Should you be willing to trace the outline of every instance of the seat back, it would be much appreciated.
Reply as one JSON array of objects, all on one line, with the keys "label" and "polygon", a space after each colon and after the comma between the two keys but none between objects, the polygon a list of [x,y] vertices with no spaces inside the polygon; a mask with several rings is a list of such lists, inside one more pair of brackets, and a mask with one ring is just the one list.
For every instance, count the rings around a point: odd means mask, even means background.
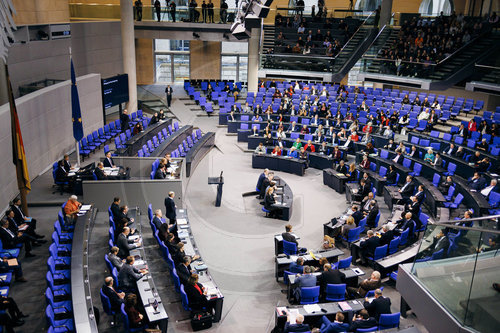
[{"label": "seat back", "polygon": [[386,243],[386,245],[380,246],[375,249],[373,260],[378,260],[382,258],[386,255],[388,246]]},{"label": "seat back", "polygon": [[435,173],[433,177],[433,182],[432,182],[435,187],[438,187],[441,180],[441,175],[437,173]]},{"label": "seat back", "polygon": [[399,327],[400,319],[400,312],[396,312],[398,313],[390,314],[381,314],[379,318],[379,330],[382,330],[391,328],[395,328]]},{"label": "seat back", "polygon": [[326,300],[331,301],[341,301],[345,300],[346,286],[346,284],[327,284],[326,289]]},{"label": "seat back", "polygon": [[406,229],[402,232],[400,238],[401,236],[400,241],[400,246],[405,246],[407,242],[409,233],[409,228]]},{"label": "seat back", "polygon": [[397,252],[400,243],[400,239],[401,239],[399,236],[390,241],[390,243],[388,249],[388,253],[389,255],[394,253]]},{"label": "seat back", "polygon": [[450,175],[453,175],[455,172],[457,167],[456,164],[452,163],[449,163],[448,166],[447,170]]},{"label": "seat back", "polygon": [[191,311],[191,307],[190,309],[188,298],[186,293],[184,289],[184,285],[181,285],[180,288],[181,299],[183,308],[187,311]]},{"label": "seat back", "polygon": [[356,332],[376,332],[378,329],[378,327],[376,326],[373,327],[361,329],[363,328],[360,328],[356,329]]},{"label": "seat back", "polygon": [[381,166],[379,170],[379,174],[382,178],[383,177],[387,174],[387,168],[383,166]]},{"label": "seat back", "polygon": [[115,315],[115,313],[111,308],[111,304],[109,299],[103,292],[102,287],[100,290],[100,297],[104,312],[108,315]]},{"label": "seat back", "polygon": [[116,267],[113,267],[112,271],[111,271],[113,279],[114,279],[114,286],[119,289],[120,285],[119,287],[118,274],[118,269],[117,271]]},{"label": "seat back", "polygon": [[460,192],[456,197],[454,201],[454,206],[455,204],[457,208],[461,203],[464,197]]},{"label": "seat back", "polygon": [[338,269],[341,269],[350,267],[352,260],[352,256],[349,257],[341,260],[340,260],[338,264]]},{"label": "seat back", "polygon": [[316,287],[302,287],[301,290],[300,304],[313,304],[318,303],[319,299],[320,287],[318,286],[314,286]]},{"label": "seat back", "polygon": [[287,255],[293,255],[297,253],[297,246],[295,243],[286,241],[287,240],[283,240],[283,253]]}]

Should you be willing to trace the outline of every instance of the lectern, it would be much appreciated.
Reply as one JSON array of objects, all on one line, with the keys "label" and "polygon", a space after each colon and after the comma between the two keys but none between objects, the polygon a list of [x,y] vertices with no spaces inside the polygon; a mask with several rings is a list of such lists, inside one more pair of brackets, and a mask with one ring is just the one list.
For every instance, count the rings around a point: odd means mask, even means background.
[{"label": "lectern", "polygon": [[217,192],[215,204],[216,207],[220,207],[221,203],[222,194],[222,190],[224,182],[223,175],[223,171],[221,171],[221,173],[219,177],[208,177],[208,183],[209,185],[213,185],[216,184],[217,186]]}]

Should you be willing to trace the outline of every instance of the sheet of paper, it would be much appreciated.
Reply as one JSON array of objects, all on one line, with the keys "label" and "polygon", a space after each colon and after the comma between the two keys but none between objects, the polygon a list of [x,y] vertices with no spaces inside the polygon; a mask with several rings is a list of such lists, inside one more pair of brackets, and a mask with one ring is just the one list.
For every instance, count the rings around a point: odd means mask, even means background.
[{"label": "sheet of paper", "polygon": [[318,312],[322,310],[318,304],[311,304],[309,305],[305,305],[303,306],[304,310],[308,313]]},{"label": "sheet of paper", "polygon": [[346,302],[339,302],[338,304],[340,308],[344,311],[352,310],[351,306]]},{"label": "sheet of paper", "polygon": [[144,263],[144,261],[142,260],[137,260],[134,262],[134,266],[137,266],[145,264]]},{"label": "sheet of paper", "polygon": [[84,210],[85,211],[89,210],[92,206],[90,205],[82,205],[80,209],[80,211]]},{"label": "sheet of paper", "polygon": [[296,318],[299,313],[299,309],[289,309],[290,322],[293,323],[296,321]]},{"label": "sheet of paper", "polygon": [[187,224],[187,220],[183,218],[179,218],[181,219],[177,219],[177,224],[180,225],[185,225]]},{"label": "sheet of paper", "polygon": [[7,262],[9,266],[18,266],[18,262],[17,259],[13,258],[14,259],[8,259]]},{"label": "sheet of paper", "polygon": [[18,228],[19,231],[23,231],[27,229],[28,227],[28,225],[25,225]]}]

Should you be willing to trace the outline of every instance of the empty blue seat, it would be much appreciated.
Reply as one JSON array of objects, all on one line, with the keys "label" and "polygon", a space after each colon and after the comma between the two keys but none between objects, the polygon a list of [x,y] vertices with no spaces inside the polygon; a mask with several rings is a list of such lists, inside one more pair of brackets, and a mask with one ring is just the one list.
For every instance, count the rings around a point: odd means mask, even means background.
[{"label": "empty blue seat", "polygon": [[346,284],[327,284],[326,289],[326,294],[325,299],[328,301],[341,301],[345,300],[346,288]]},{"label": "empty blue seat", "polygon": [[319,297],[320,289],[319,285],[314,287],[302,287],[301,289],[300,304],[314,304],[319,302]]}]

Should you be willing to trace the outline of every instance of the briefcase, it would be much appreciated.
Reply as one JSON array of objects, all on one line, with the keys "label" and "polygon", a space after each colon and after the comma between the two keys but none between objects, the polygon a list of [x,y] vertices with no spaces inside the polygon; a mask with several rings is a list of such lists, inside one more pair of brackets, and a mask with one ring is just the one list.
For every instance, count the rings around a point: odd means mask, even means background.
[{"label": "briefcase", "polygon": [[212,327],[212,315],[206,312],[203,312],[199,313],[195,313],[191,320],[191,324],[193,331],[198,331],[206,329]]}]

